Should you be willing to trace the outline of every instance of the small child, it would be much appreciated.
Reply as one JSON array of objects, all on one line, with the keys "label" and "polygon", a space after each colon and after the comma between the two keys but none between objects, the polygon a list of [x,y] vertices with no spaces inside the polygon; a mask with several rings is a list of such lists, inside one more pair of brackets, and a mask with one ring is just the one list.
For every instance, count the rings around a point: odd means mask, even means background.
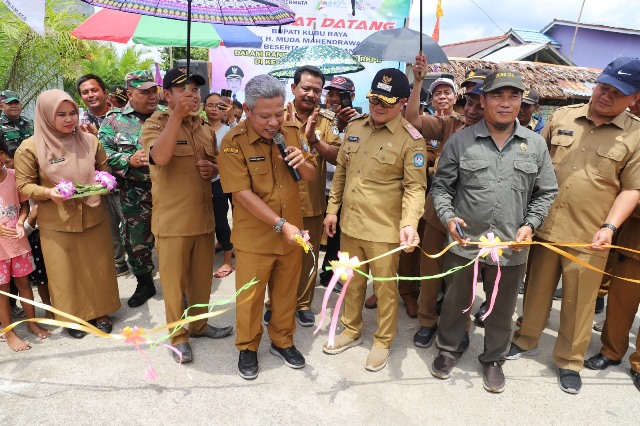
[{"label": "small child", "polygon": [[[29,281],[29,275],[35,268],[34,261],[29,244],[25,235],[24,223],[29,212],[29,204],[27,199],[18,193],[15,175],[15,171],[2,166],[0,170],[0,289],[8,293],[10,278],[13,277],[21,297],[33,301],[33,293]],[[30,345],[19,337],[13,329],[4,333],[9,347],[15,351],[21,351],[30,349]],[[5,326],[11,323],[10,305],[8,296],[0,294],[0,323]],[[42,339],[49,337],[51,332],[36,323],[29,322],[28,330]],[[7,147],[4,141],[0,141],[0,164],[4,165],[7,159]],[[35,318],[35,310],[33,305],[25,303],[23,307],[27,318]]]}]

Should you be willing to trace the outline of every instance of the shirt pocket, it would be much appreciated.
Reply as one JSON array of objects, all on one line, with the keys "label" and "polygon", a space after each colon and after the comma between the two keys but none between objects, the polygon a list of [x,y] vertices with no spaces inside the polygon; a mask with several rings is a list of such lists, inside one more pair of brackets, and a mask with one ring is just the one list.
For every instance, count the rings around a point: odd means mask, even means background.
[{"label": "shirt pocket", "polygon": [[616,180],[617,164],[622,161],[628,152],[624,147],[620,147],[598,146],[596,150],[596,155],[592,156],[589,166],[593,167],[593,172],[597,175],[607,179]]},{"label": "shirt pocket", "polygon": [[512,189],[521,192],[526,192],[533,188],[533,185],[538,172],[538,166],[535,162],[518,160],[514,160],[514,174],[512,182]]},{"label": "shirt pocket", "polygon": [[194,173],[198,172],[196,165],[196,159],[195,152],[193,146],[187,144],[182,145],[177,145],[174,152],[174,156],[172,160],[172,166],[176,173]]},{"label": "shirt pocket", "polygon": [[395,178],[395,173],[393,173],[393,168],[398,158],[397,154],[380,150],[379,150],[372,156],[372,160],[369,162],[370,166],[367,171],[366,177],[376,181],[386,181]]},{"label": "shirt pocket", "polygon": [[567,135],[554,135],[551,140],[551,148],[550,155],[552,160],[552,164],[556,165],[562,165],[567,161],[570,150],[575,140],[573,136]]},{"label": "shirt pocket", "polygon": [[353,164],[354,158],[356,154],[360,147],[360,143],[348,142],[344,144],[344,164],[343,164],[345,168],[349,168]]},{"label": "shirt pocket", "polygon": [[269,165],[265,162],[259,162],[257,163],[249,163],[248,169],[251,181],[251,187],[252,191],[258,195],[269,195],[271,191],[271,187],[273,182],[273,179],[268,178],[267,174],[269,170]]},{"label": "shirt pocket", "polygon": [[469,189],[486,189],[488,184],[487,182],[488,178],[488,160],[476,159],[465,159],[460,161],[460,181],[462,186]]}]

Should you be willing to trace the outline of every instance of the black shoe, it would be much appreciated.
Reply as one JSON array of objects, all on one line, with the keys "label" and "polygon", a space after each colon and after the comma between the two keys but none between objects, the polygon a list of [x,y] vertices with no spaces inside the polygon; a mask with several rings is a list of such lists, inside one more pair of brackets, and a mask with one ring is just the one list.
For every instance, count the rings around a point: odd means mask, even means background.
[{"label": "black shoe", "polygon": [[116,266],[116,277],[119,277],[124,276],[129,274],[130,272],[129,268],[127,264],[120,266]]},{"label": "black shoe", "polygon": [[444,380],[449,378],[451,372],[453,368],[456,363],[456,360],[443,354],[439,354],[433,361],[431,365],[430,371],[433,376]]},{"label": "black shoe", "polygon": [[99,322],[94,319],[88,322],[93,325],[100,330],[105,333],[109,334],[112,332],[112,328],[113,328],[111,323],[107,321],[99,321]]},{"label": "black shoe", "polygon": [[581,378],[579,372],[567,369],[559,369],[558,378],[559,387],[565,392],[572,394],[578,394],[581,388],[582,384]]},{"label": "black shoe", "polygon": [[182,356],[181,358],[176,352],[171,351],[174,361],[180,363],[188,363],[193,361],[193,355],[192,351],[188,342],[175,345],[175,349],[179,351]]},{"label": "black shoe", "polygon": [[519,285],[518,293],[520,294],[524,294],[525,290],[525,283],[523,280]]},{"label": "black shoe", "polygon": [[343,288],[343,284],[341,282],[337,282],[332,291],[335,293],[339,294],[341,293]]},{"label": "black shoe", "polygon": [[145,273],[145,274],[136,276],[138,283],[135,291],[132,296],[128,299],[127,303],[129,307],[133,308],[138,307],[144,304],[148,300],[156,294],[156,291],[151,273]]},{"label": "black shoe", "polygon": [[264,311],[263,320],[262,322],[264,326],[268,326],[269,321],[270,322],[272,315],[272,311],[269,309]]},{"label": "black shoe", "polygon": [[221,327],[216,327],[208,325],[204,332],[200,334],[194,334],[190,333],[190,337],[195,338],[201,338],[203,337],[215,339],[219,339],[224,338],[232,334],[233,326]]},{"label": "black shoe", "polygon": [[421,326],[417,333],[413,336],[413,344],[418,347],[427,348],[431,346],[433,342],[433,337],[434,337],[438,327],[436,324],[434,327]]},{"label": "black shoe", "polygon": [[474,314],[475,320],[476,325],[482,328],[484,328],[484,322],[481,318],[486,314],[487,310],[487,306],[485,301],[484,303],[482,303],[478,311]]},{"label": "black shoe", "polygon": [[563,293],[563,289],[564,288],[560,287],[556,289],[553,295],[553,300],[561,300],[562,298]]},{"label": "black shoe", "polygon": [[325,287],[327,287],[333,275],[333,271],[324,271],[319,274],[320,280],[320,284]]},{"label": "black shoe", "polygon": [[632,380],[636,388],[640,391],[640,372],[635,371],[630,369],[631,373]]},{"label": "black shoe", "polygon": [[489,364],[484,365],[483,382],[483,386],[486,391],[493,393],[500,393],[504,391],[505,385],[505,377],[501,367],[498,363],[494,362]]},{"label": "black shoe", "polygon": [[525,350],[521,348],[512,342],[510,349],[508,353],[505,358],[507,360],[516,360],[524,356],[534,356],[540,353],[537,347],[530,350]]},{"label": "black shoe", "polygon": [[270,353],[283,359],[285,364],[291,368],[298,369],[305,367],[305,360],[302,354],[293,346],[286,348],[279,348],[272,344],[271,343]]},{"label": "black shoe", "polygon": [[258,374],[258,365],[257,352],[253,351],[247,349],[240,351],[238,365],[238,370],[239,374],[243,379],[250,380],[257,378]]},{"label": "black shoe", "polygon": [[597,314],[602,313],[605,309],[605,301],[604,297],[597,297],[595,307],[595,314]]},{"label": "black shoe", "polygon": [[76,339],[80,339],[84,338],[87,334],[86,332],[79,330],[68,328],[67,329],[67,333],[72,337]]},{"label": "black shoe", "polygon": [[620,365],[621,361],[615,361],[608,358],[601,353],[599,353],[584,361],[584,366],[592,370],[603,370],[613,365]]},{"label": "black shoe", "polygon": [[310,310],[304,310],[302,311],[297,311],[296,316],[297,316],[297,320],[300,325],[304,327],[311,327],[314,325],[315,321],[315,317],[312,311]]}]

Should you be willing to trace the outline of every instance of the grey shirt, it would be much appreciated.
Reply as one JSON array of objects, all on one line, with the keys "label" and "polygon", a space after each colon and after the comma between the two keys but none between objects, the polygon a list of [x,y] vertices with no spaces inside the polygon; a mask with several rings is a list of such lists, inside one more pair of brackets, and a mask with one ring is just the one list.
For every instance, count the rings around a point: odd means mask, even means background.
[{"label": "grey shirt", "polygon": [[[541,225],[558,191],[557,182],[545,140],[539,135],[516,123],[513,134],[509,137],[503,148],[499,149],[493,140],[483,119],[475,125],[459,131],[450,137],[440,158],[432,189],[436,212],[445,228],[450,220],[457,215],[468,224],[463,230],[465,237],[477,242],[480,236],[492,232],[503,241],[513,241],[521,224],[528,221],[537,228]],[[527,250],[516,251],[504,250],[502,265],[518,265],[526,262]],[[471,245],[466,248],[454,245],[451,251],[470,260],[478,254],[478,246]],[[487,263],[494,264],[488,256],[481,260]]]}]

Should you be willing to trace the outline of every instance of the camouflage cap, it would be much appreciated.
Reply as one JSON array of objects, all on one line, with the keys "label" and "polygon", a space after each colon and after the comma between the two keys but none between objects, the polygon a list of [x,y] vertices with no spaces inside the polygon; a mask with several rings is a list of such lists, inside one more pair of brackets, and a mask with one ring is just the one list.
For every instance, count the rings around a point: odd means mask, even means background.
[{"label": "camouflage cap", "polygon": [[11,101],[16,101],[20,102],[20,100],[19,96],[16,92],[9,90],[5,90],[1,92],[0,93],[0,99],[6,103],[13,102]]},{"label": "camouflage cap", "polygon": [[139,89],[144,90],[157,86],[150,71],[142,70],[139,70],[128,73],[125,78],[125,87],[129,88],[131,87]]}]

